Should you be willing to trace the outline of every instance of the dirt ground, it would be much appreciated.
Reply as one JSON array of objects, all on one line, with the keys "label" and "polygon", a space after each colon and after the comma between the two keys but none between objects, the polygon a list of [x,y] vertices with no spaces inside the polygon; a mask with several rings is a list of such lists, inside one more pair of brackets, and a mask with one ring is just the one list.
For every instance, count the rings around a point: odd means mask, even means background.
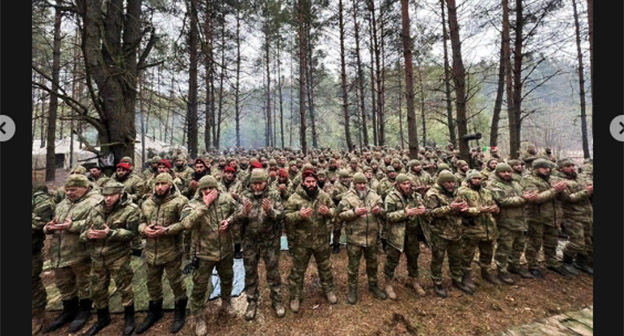
[{"label": "dirt ground", "polygon": [[[321,288],[315,262],[311,262],[305,277],[304,296],[299,313],[295,314],[288,309],[288,296],[287,279],[291,264],[291,257],[283,250],[280,265],[282,280],[282,298],[287,311],[286,317],[280,319],[275,316],[270,304],[269,293],[265,280],[264,264],[260,263],[260,275],[261,297],[256,319],[250,322],[244,320],[246,301],[244,294],[232,300],[238,315],[233,319],[218,314],[220,299],[208,302],[206,312],[209,333],[223,335],[484,335],[501,332],[513,327],[572,310],[578,310],[591,305],[593,301],[593,278],[584,274],[574,278],[568,279],[546,270],[546,279],[528,280],[514,276],[517,281],[515,286],[494,286],[481,280],[477,265],[473,265],[479,287],[474,296],[468,296],[451,286],[446,262],[444,270],[449,297],[445,299],[439,298],[434,294],[429,274],[430,251],[423,246],[419,261],[420,269],[419,280],[427,292],[427,297],[419,298],[407,287],[400,285],[394,287],[399,299],[381,301],[374,298],[368,293],[364,261],[360,262],[358,301],[356,305],[346,304],[347,258],[346,252],[343,247],[339,255],[332,255],[334,285],[338,300],[338,305],[328,305]],[[168,335],[174,313],[166,312],[164,318],[143,335]],[[100,335],[120,335],[123,325],[123,314],[112,314],[113,323],[102,331]],[[407,277],[405,260],[403,256],[396,272],[399,283],[403,284]],[[189,317],[179,335],[194,335],[193,319]],[[382,269],[385,258],[379,257],[379,271],[380,286],[384,286]],[[50,335],[69,335],[65,327]],[[137,313],[137,323],[141,322],[146,313]],[[46,315],[49,322],[58,312],[51,312]],[[84,330],[96,320],[94,313]]]}]

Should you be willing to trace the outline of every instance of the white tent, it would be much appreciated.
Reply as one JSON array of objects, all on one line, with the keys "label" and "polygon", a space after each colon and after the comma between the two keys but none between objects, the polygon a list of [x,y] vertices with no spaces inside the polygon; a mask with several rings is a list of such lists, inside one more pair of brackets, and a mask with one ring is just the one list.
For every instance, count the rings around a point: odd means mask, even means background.
[{"label": "white tent", "polygon": [[[79,142],[77,137],[74,137],[73,159],[73,163],[69,163],[70,157],[70,142],[71,140],[68,136],[55,141],[55,149],[56,167],[61,168],[68,169],[79,164],[83,164],[89,162],[97,162],[96,155],[93,153],[79,148]],[[32,169],[44,169],[46,165],[46,143],[41,149],[41,140],[34,140],[32,152]]]}]

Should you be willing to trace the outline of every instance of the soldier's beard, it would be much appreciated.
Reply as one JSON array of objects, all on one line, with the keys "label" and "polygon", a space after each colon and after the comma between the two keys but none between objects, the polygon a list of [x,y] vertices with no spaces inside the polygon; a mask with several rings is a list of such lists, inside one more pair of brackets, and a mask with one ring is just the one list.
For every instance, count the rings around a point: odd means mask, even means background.
[{"label": "soldier's beard", "polygon": [[323,188],[325,184],[325,181],[318,180],[317,183],[317,184],[319,188]]},{"label": "soldier's beard", "polygon": [[357,193],[360,199],[364,199],[366,196],[368,192],[368,190],[366,189],[363,190],[357,189]]},{"label": "soldier's beard", "polygon": [[171,192],[171,188],[169,188],[168,190],[161,195],[159,193],[155,192],[154,195],[157,199],[162,200],[166,198],[169,194]]},{"label": "soldier's beard", "polygon": [[247,169],[248,165],[246,164],[241,164],[243,163],[240,164],[241,170],[243,170]]},{"label": "soldier's beard", "polygon": [[304,189],[308,197],[312,199],[316,198],[319,192],[318,186],[312,187],[305,187],[304,185]]},{"label": "soldier's beard", "polygon": [[476,185],[472,183],[470,183],[470,186],[472,190],[476,190],[477,191],[481,189],[481,185],[480,183]]}]

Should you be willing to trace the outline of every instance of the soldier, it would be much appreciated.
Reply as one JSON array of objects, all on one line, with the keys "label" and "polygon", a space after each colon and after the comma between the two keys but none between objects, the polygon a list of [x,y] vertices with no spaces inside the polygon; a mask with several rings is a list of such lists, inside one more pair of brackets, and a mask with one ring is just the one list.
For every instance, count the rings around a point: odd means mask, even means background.
[{"label": "soldier", "polygon": [[577,175],[575,163],[570,159],[562,159],[557,162],[559,169],[561,178],[567,184],[567,188],[561,193],[561,198],[563,213],[563,221],[569,237],[569,242],[563,252],[563,266],[566,271],[573,275],[578,275],[578,271],[574,269],[572,262],[576,257],[576,267],[582,271],[593,275],[593,269],[591,265],[593,264],[593,208],[590,198],[593,194],[593,186],[592,181],[585,180]]},{"label": "soldier", "polygon": [[458,160],[455,165],[457,170],[455,174],[455,175],[457,182],[457,186],[463,186],[467,185],[468,180],[466,179],[467,177],[467,173],[469,169],[469,167],[468,163],[464,160]]},{"label": "soldier", "polygon": [[523,153],[520,158],[528,167],[531,167],[533,161],[538,158],[538,153],[535,145],[531,144],[528,144],[526,151],[526,153]]},{"label": "soldier", "polygon": [[90,295],[89,275],[91,267],[90,260],[84,245],[79,240],[80,233],[92,208],[101,200],[100,196],[94,191],[86,176],[79,174],[73,174],[68,177],[64,185],[66,198],[56,206],[53,219],[44,226],[44,233],[53,235],[49,252],[51,264],[55,274],[55,282],[63,302],[63,312],[43,331],[46,333],[56,330],[71,321],[68,331],[74,333],[81,329],[91,315],[92,302]]},{"label": "soldier", "polygon": [[241,223],[241,229],[244,255],[245,275],[245,288],[248,304],[245,316],[245,320],[251,320],[255,318],[259,295],[258,264],[261,256],[264,261],[268,286],[270,287],[272,305],[278,318],[284,317],[285,310],[281,303],[280,289],[281,281],[279,270],[280,244],[281,231],[280,224],[283,214],[283,208],[279,192],[268,187],[266,170],[262,169],[253,169],[250,180],[251,184],[250,188],[244,191],[242,195],[244,207]]},{"label": "soldier", "polygon": [[495,220],[492,214],[498,213],[499,209],[494,200],[489,190],[484,188],[481,183],[482,176],[478,170],[472,170],[468,172],[464,185],[458,189],[458,196],[466,202],[468,206],[468,210],[464,213],[462,220],[463,226],[463,246],[462,261],[463,277],[462,281],[464,285],[475,291],[476,287],[472,279],[472,263],[477,247],[479,251],[479,264],[481,271],[481,275],[483,279],[495,285],[501,285],[500,281],[490,273],[493,256],[494,243],[497,237],[498,233]]},{"label": "soldier", "polygon": [[430,269],[435,291],[437,295],[443,298],[447,298],[447,293],[442,284],[442,268],[445,255],[448,252],[448,264],[453,286],[467,294],[472,295],[474,291],[463,283],[462,256],[462,236],[463,232],[462,221],[462,214],[468,210],[468,203],[457,196],[456,177],[449,170],[443,170],[439,174],[435,185],[426,192],[425,201],[431,222],[431,249],[432,257]]},{"label": "soldier", "polygon": [[194,162],[194,171],[191,175],[186,186],[182,192],[182,195],[192,200],[197,189],[197,187],[201,178],[209,173],[208,167],[205,161],[200,158],[196,158]]},{"label": "soldier", "polygon": [[516,159],[512,159],[508,161],[508,163],[512,168],[512,179],[515,181],[520,182],[522,178],[525,174],[524,173],[524,169],[520,160]]},{"label": "soldier", "polygon": [[394,157],[391,162],[391,165],[394,169],[397,174],[402,173],[403,173],[403,166],[399,157]]},{"label": "soldier", "polygon": [[352,175],[353,177],[354,174],[358,172],[362,172],[362,169],[360,168],[358,158],[354,157],[353,156],[350,160],[348,169],[347,169],[351,176]]},{"label": "soldier", "polygon": [[180,330],[185,322],[187,298],[181,270],[183,249],[182,242],[182,235],[175,233],[166,233],[166,228],[180,222],[182,218],[182,211],[188,202],[187,198],[183,196],[174,188],[172,175],[165,173],[160,173],[154,179],[154,188],[148,199],[142,203],[141,208],[144,216],[142,222],[139,226],[139,233],[146,238],[146,244],[143,255],[146,266],[148,294],[150,298],[148,315],[137,328],[137,334],[141,334],[147,330],[163,316],[162,309],[163,296],[162,291],[162,275],[165,270],[175,301],[175,315],[170,331],[174,333]]},{"label": "soldier", "polygon": [[564,276],[569,275],[559,264],[556,257],[556,250],[558,243],[558,227],[562,218],[562,211],[560,202],[556,198],[566,189],[566,183],[562,181],[558,181],[553,184],[550,177],[551,173],[551,163],[544,159],[538,159],[532,162],[533,169],[531,174],[522,178],[520,183],[524,190],[537,191],[537,196],[534,200],[527,203],[526,210],[526,216],[528,228],[528,242],[525,256],[528,263],[528,270],[534,277],[543,278],[544,276],[539,267],[537,259],[538,254],[543,244],[544,252],[544,256],[547,268]]},{"label": "soldier", "polygon": [[484,187],[489,181],[488,180],[491,174],[495,172],[496,167],[498,164],[498,160],[494,158],[490,158],[486,163],[486,167],[481,171],[482,177],[482,183]]},{"label": "soldier", "polygon": [[153,176],[158,174],[158,163],[160,162],[161,158],[160,156],[155,156],[150,160],[146,162],[150,164],[150,166],[144,170],[143,170],[142,174],[144,179],[147,180],[152,178]]},{"label": "soldier", "polygon": [[[167,159],[163,159],[157,164],[158,170],[158,174],[165,173],[171,175],[173,181],[174,187],[179,193],[184,189],[184,181],[180,178],[176,176],[172,169],[170,161]],[[145,182],[146,190],[153,190],[154,186],[155,176]],[[146,193],[144,196],[146,199],[149,195]]]},{"label": "soldier", "polygon": [[228,165],[224,170],[223,174],[221,178],[220,185],[223,191],[230,193],[235,200],[239,198],[239,194],[243,191],[242,184],[236,177],[236,169]]},{"label": "soldier", "polygon": [[304,277],[311,256],[314,255],[322,286],[330,304],[337,304],[337,299],[333,289],[333,278],[331,268],[329,241],[329,236],[331,228],[330,219],[334,217],[335,208],[331,198],[328,194],[318,188],[317,183],[317,176],[314,170],[307,170],[302,173],[303,178],[302,183],[289,198],[285,207],[285,218],[294,228],[293,263],[289,276],[290,307],[293,312],[298,312],[302,295]]},{"label": "soldier", "polygon": [[195,320],[195,335],[207,335],[204,313],[206,291],[215,266],[221,281],[221,310],[227,315],[234,317],[235,313],[231,305],[231,294],[233,279],[233,243],[230,226],[235,224],[240,213],[240,205],[227,193],[219,192],[218,184],[215,178],[211,176],[205,176],[200,179],[197,192],[194,197],[184,208],[181,222],[172,225],[164,229],[165,234],[175,236],[182,230],[191,230],[192,234],[194,269],[192,278],[193,286],[191,297],[191,312]]},{"label": "soldier", "polygon": [[[115,181],[124,184],[125,191],[133,202],[138,203],[143,196],[145,192],[145,187],[144,182],[141,178],[136,175],[132,173],[132,167],[129,163],[121,162],[116,165],[116,173],[111,177]],[[135,245],[133,248],[137,248]]]},{"label": "soldier", "polygon": [[376,191],[379,196],[380,196],[385,200],[386,195],[390,192],[395,183],[395,181],[397,174],[393,167],[389,165],[386,169],[386,172],[387,176],[382,179],[379,183]]},{"label": "soldier", "polygon": [[97,320],[85,334],[91,336],[96,334],[111,323],[109,311],[109,295],[108,291],[111,275],[114,279],[117,289],[121,294],[121,302],[124,309],[124,326],[123,335],[131,335],[134,330],[134,296],[132,286],[133,272],[130,265],[131,247],[131,242],[137,234],[141,213],[139,207],[131,201],[123,190],[123,184],[113,181],[108,181],[101,190],[102,200],[95,206],[82,230],[80,240],[86,243],[91,257],[91,283],[92,295],[97,313]]},{"label": "soldier", "polygon": [[367,178],[368,186],[371,190],[376,192],[377,188],[379,184],[379,181],[375,178],[373,170],[370,166],[366,166],[363,168],[363,172],[366,178]]},{"label": "soldier", "polygon": [[432,186],[434,182],[432,177],[428,173],[422,169],[422,163],[418,160],[412,160],[408,162],[408,176],[412,181],[412,186],[423,198],[428,189]]},{"label": "soldier", "polygon": [[337,163],[336,159],[332,158],[329,161],[329,165],[326,173],[327,177],[332,184],[335,184],[339,177]]},{"label": "soldier", "polygon": [[378,299],[385,300],[388,296],[378,288],[377,273],[377,251],[380,223],[383,215],[381,198],[368,185],[368,179],[361,173],[355,173],[353,180],[353,188],[348,190],[343,196],[336,211],[340,219],[345,222],[347,237],[347,252],[349,260],[347,269],[349,290],[347,297],[347,302],[354,305],[357,301],[358,272],[360,257],[364,254],[369,287],[369,291]]},{"label": "soldier", "polygon": [[174,167],[173,171],[176,177],[180,178],[183,182],[185,182],[191,178],[191,174],[195,171],[187,165],[187,161],[185,156],[183,155],[178,155],[174,163]]},{"label": "soldier", "polygon": [[[347,169],[341,169],[339,173],[340,178],[338,183],[336,183],[332,189],[331,196],[333,200],[335,205],[338,205],[341,200],[343,194],[344,194],[351,188],[352,176]],[[343,221],[338,218],[334,218],[334,225],[332,233],[333,239],[332,237],[333,253],[338,254],[340,250],[340,241],[341,233],[343,225]]]},{"label": "soldier", "polygon": [[105,182],[109,179],[106,175],[102,173],[101,167],[97,166],[99,165],[94,165],[89,169],[89,173],[88,178],[93,184],[99,188],[101,188]]},{"label": "soldier", "polygon": [[524,208],[527,201],[533,201],[537,198],[536,191],[523,191],[522,186],[517,182],[512,179],[512,169],[508,164],[500,163],[496,168],[487,187],[491,192],[501,211],[495,217],[499,233],[495,258],[499,279],[510,285],[515,283],[508,272],[519,274],[524,278],[533,278],[533,275],[519,265],[519,259],[525,248],[527,237],[525,232],[529,229],[525,221]]},{"label": "soldier", "polygon": [[45,183],[38,183],[33,186],[32,192],[32,220],[31,224],[32,240],[32,255],[31,282],[32,304],[32,333],[35,334],[39,332],[45,323],[45,307],[47,303],[47,294],[40,277],[43,266],[43,261],[42,250],[45,238],[43,230],[45,224],[52,220],[55,209],[55,205],[52,196],[48,193],[48,189]]},{"label": "soldier", "polygon": [[332,183],[327,180],[327,174],[325,169],[319,169],[317,173],[317,175],[318,179],[317,184],[321,190],[325,191],[326,193],[330,194],[333,187]]}]

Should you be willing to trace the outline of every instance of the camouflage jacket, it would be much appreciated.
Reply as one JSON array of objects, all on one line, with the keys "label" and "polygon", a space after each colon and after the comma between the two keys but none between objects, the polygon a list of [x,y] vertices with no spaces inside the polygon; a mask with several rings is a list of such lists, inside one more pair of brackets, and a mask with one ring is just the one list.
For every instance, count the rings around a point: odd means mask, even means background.
[{"label": "camouflage jacket", "polygon": [[157,170],[155,171],[150,167],[145,169],[144,169],[142,173],[142,177],[147,180],[158,174]]},{"label": "camouflage jacket", "polygon": [[206,174],[200,176],[194,172],[193,173],[189,175],[191,176],[185,182],[182,189],[180,190],[182,195],[186,197],[191,200],[194,196],[196,192],[196,186],[195,188],[191,186],[191,181],[196,181],[198,182],[201,178],[201,177],[209,175],[209,172],[206,172]]},{"label": "camouflage jacket", "polygon": [[97,188],[101,188],[110,178],[103,174],[102,174],[97,178],[91,177],[89,174],[88,178],[90,182],[91,181],[93,185],[99,187]]},{"label": "camouflage jacket", "polygon": [[179,168],[174,166],[173,170],[172,170],[176,177],[180,178],[181,180],[185,182],[191,179],[191,175],[194,173],[194,169],[186,165],[184,165],[181,169],[177,169]]},{"label": "camouflage jacket", "polygon": [[241,181],[240,181],[236,179],[229,184],[226,184],[224,179],[222,178],[219,182],[219,189],[224,192],[226,192],[232,194],[240,195],[242,193],[243,189]]},{"label": "camouflage jacket", "polygon": [[[335,214],[335,207],[334,203],[329,195],[320,189],[318,195],[312,200],[300,184],[289,198],[284,208],[286,221],[293,224],[295,237],[294,241],[296,246],[311,248],[320,248],[329,245],[329,238],[332,227],[330,220]],[[313,208],[311,217],[305,218],[298,212],[303,208]],[[322,205],[329,207],[329,214],[323,215],[318,212],[318,208]]]},{"label": "camouflage jacket", "polygon": [[[208,208],[203,201],[203,195],[197,192],[195,196],[184,208],[182,216],[182,221],[169,227],[167,235],[181,236],[177,234],[182,230],[191,230],[191,255],[203,260],[216,261],[221,260],[231,254],[233,250],[233,228],[240,216],[241,208],[240,204],[233,199],[230,194],[221,192]],[[229,224],[227,230],[219,230],[219,225],[222,220],[228,220]]]},{"label": "camouflage jacket", "polygon": [[331,197],[335,204],[338,205],[341,200],[343,195],[351,188],[351,183],[349,186],[345,186],[343,183],[339,182],[333,186],[331,193]]},{"label": "camouflage jacket", "polygon": [[[182,211],[188,202],[188,199],[176,191],[172,190],[163,200],[159,199],[152,193],[150,197],[141,204],[141,209],[143,213],[143,217],[138,230],[142,236],[146,227],[153,224],[168,227],[180,222],[182,218]],[[182,245],[182,235],[174,234],[170,234],[152,238],[146,238],[146,244],[143,253],[144,258],[147,263],[154,265],[161,265],[173,261],[181,255],[183,250]]]},{"label": "camouflage jacket", "polygon": [[522,185],[515,181],[506,182],[499,178],[496,174],[492,174],[491,179],[487,187],[491,192],[496,202],[500,209],[500,212],[495,217],[497,224],[499,228],[503,227],[510,230],[519,231],[524,231],[528,230],[524,215],[524,207],[526,203],[525,199],[521,197],[523,193]]},{"label": "camouflage jacket", "polygon": [[[154,189],[154,181],[157,175],[153,175],[151,178],[145,181],[145,194],[141,198],[145,199],[149,196],[150,196]],[[182,195],[182,191],[186,189],[186,186],[185,181],[178,177],[173,174],[172,173],[173,182],[175,189]]]},{"label": "camouflage jacket", "polygon": [[338,172],[339,171],[338,169],[332,170],[328,168],[326,171],[327,180],[331,180],[338,181],[339,177]]},{"label": "camouflage jacket", "polygon": [[[283,216],[283,207],[279,192],[271,189],[267,186],[260,197],[256,197],[250,189],[243,191],[242,196],[242,200],[247,199],[252,203],[253,207],[248,215],[242,215],[240,222],[242,237],[244,240],[247,236],[252,240],[265,239],[281,235],[279,224]],[[267,197],[271,202],[273,210],[271,213],[266,213],[262,207],[262,200]]]},{"label": "camouflage jacket", "polygon": [[404,245],[406,230],[411,231],[417,228],[421,221],[420,216],[407,216],[405,209],[406,207],[415,208],[424,205],[422,198],[419,193],[412,193],[410,197],[407,200],[394,186],[389,192],[384,201],[384,212],[386,220],[385,227],[386,225],[386,237],[389,244],[402,252],[405,247]]},{"label": "camouflage jacket", "polygon": [[584,188],[592,182],[587,180],[586,180],[579,176],[571,177],[561,173],[561,179],[567,183],[567,188],[561,193],[560,197],[564,216],[571,219],[576,218],[586,219],[593,217],[593,207],[590,200],[590,196]]},{"label": "camouflage jacket", "polygon": [[537,175],[535,171],[529,175],[524,176],[519,183],[525,191],[538,191],[538,196],[536,200],[527,202],[525,209],[527,222],[533,222],[559,228],[563,215],[561,203],[558,199],[558,194],[555,189],[551,187],[551,180],[556,180],[556,178],[545,179]]},{"label": "camouflage jacket", "polygon": [[485,167],[481,172],[482,178],[482,182],[481,182],[483,186],[487,185],[492,178],[493,177],[497,174],[494,173],[494,171],[487,167]]},{"label": "camouflage jacket", "polygon": [[36,190],[32,195],[32,230],[31,228],[32,236],[32,254],[35,255],[41,252],[45,238],[43,231],[43,227],[54,217],[55,205],[52,195],[43,190]]},{"label": "camouflage jacket", "polygon": [[478,190],[474,190],[467,186],[463,186],[458,189],[457,195],[467,202],[469,209],[462,217],[462,221],[464,225],[463,230],[463,235],[467,238],[482,241],[492,241],[497,238],[498,232],[495,219],[492,213],[479,213],[479,206],[488,206],[497,205],[490,191],[482,187]]},{"label": "camouflage jacket", "polygon": [[391,181],[388,177],[384,177],[379,183],[376,190],[377,194],[385,200],[386,197],[389,192],[393,189],[395,181]]},{"label": "camouflage jacket", "polygon": [[101,196],[92,189],[91,189],[78,200],[72,201],[66,198],[57,205],[55,211],[55,217],[58,223],[63,223],[66,219],[71,218],[72,223],[68,230],[45,232],[53,235],[49,251],[52,267],[57,268],[66,267],[82,261],[88,258],[85,246],[80,240],[80,236],[83,226],[87,225],[87,219],[90,212],[102,198]]},{"label": "camouflage jacket", "polygon": [[[431,175],[425,171],[423,169],[420,174],[416,175],[413,171],[407,174],[408,177],[412,180],[413,186],[414,188],[419,187],[431,187],[435,182]],[[425,196],[426,191],[420,194],[422,195],[420,196]]]},{"label": "camouflage jacket", "polygon": [[277,191],[280,196],[280,198],[282,202],[286,202],[291,195],[293,194],[295,189],[293,184],[288,180],[286,181],[284,190],[280,192],[279,184],[280,186],[279,180],[275,180],[269,187],[269,188],[274,190]]},{"label": "camouflage jacket", "polygon": [[[383,210],[383,203],[380,196],[372,189],[368,189],[366,196],[361,200],[356,190],[350,189],[343,196],[336,210],[339,219],[345,222],[345,227],[348,243],[363,246],[371,246],[377,244],[381,224],[380,221],[383,217],[383,211],[378,215],[372,214],[371,209],[378,205]],[[354,210],[359,207],[364,207],[368,209],[369,213],[363,216],[358,216]]]},{"label": "camouflage jacket", "polygon": [[430,222],[431,232],[436,234],[443,239],[452,240],[457,240],[461,238],[463,233],[463,226],[461,214],[452,210],[450,205],[457,196],[457,189],[450,193],[436,183],[432,188],[427,191],[425,198],[425,203],[428,210],[428,218]]},{"label": "camouflage jacket", "polygon": [[[138,226],[140,222],[142,214],[138,206],[129,199],[125,191],[119,201],[110,212],[106,211],[104,200],[101,200],[90,213],[87,221],[87,225],[84,225],[80,237],[81,241],[86,243],[91,260],[104,263],[116,260],[131,253],[131,241],[138,235]],[[105,223],[111,230],[107,238],[95,240],[91,240],[87,238],[87,234],[90,228],[100,230],[104,228]]]},{"label": "camouflage jacket", "polygon": [[143,197],[145,193],[152,189],[150,188],[146,189],[144,181],[138,176],[134,174],[130,173],[123,181],[118,178],[116,174],[112,175],[113,180],[122,183],[125,187],[124,191],[128,194],[130,198],[133,202],[138,203]]},{"label": "camouflage jacket", "polygon": [[374,177],[372,177],[372,178],[368,180],[369,187],[371,190],[376,192],[376,191],[378,187],[380,182]]}]

